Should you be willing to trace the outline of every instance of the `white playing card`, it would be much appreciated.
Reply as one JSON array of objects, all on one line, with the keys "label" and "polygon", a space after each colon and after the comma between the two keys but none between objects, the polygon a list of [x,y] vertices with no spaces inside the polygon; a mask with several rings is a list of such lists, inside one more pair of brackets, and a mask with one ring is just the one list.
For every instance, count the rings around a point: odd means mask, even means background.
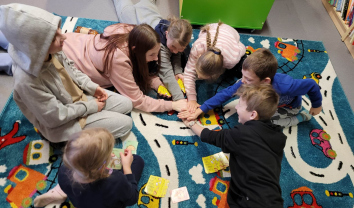
[{"label": "white playing card", "polygon": [[170,195],[171,193],[171,198],[173,203],[177,203],[182,201],[189,200],[190,198],[186,187],[185,186],[180,188],[179,188],[172,190],[171,189]]}]

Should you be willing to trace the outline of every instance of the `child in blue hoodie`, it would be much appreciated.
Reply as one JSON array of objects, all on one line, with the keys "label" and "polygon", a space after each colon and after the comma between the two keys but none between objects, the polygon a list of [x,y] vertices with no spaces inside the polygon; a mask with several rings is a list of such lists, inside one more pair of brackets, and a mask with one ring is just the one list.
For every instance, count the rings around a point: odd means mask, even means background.
[{"label": "child in blue hoodie", "polygon": [[146,23],[152,27],[159,34],[161,41],[161,63],[159,76],[171,95],[173,102],[185,98],[177,81],[179,79],[183,80],[182,55],[182,51],[185,54],[189,54],[189,44],[192,34],[192,27],[188,20],[172,17],[168,19],[163,19],[156,6],[151,0],[141,0],[137,4],[133,4],[131,0],[113,0],[119,21],[123,23],[136,24]]},{"label": "child in blue hoodie", "polygon": [[224,129],[220,131],[213,131],[199,125],[194,121],[189,122],[187,119],[183,119],[184,124],[188,127],[205,142],[221,148],[223,152],[230,153],[229,163],[231,175],[230,185],[227,196],[227,202],[230,208],[248,207],[257,208],[283,208],[283,200],[281,194],[281,188],[279,184],[283,151],[286,141],[286,136],[283,134],[280,126],[272,124],[270,118],[276,112],[279,97],[273,88],[267,84],[253,85],[243,84],[237,91],[237,95],[240,96],[239,103],[235,106],[238,116],[240,124],[231,129]]}]

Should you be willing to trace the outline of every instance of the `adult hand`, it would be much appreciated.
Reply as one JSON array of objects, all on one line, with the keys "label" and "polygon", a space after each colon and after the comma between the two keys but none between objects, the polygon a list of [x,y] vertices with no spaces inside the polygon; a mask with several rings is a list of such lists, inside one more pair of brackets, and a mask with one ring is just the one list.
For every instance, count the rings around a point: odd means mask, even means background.
[{"label": "adult hand", "polygon": [[95,92],[94,97],[98,99],[98,100],[102,102],[106,100],[107,100],[108,96],[107,92],[102,88],[103,87],[98,86]]},{"label": "adult hand", "polygon": [[185,99],[180,99],[182,100],[174,101],[172,103],[172,109],[176,111],[180,112],[187,109],[187,100]]},{"label": "adult hand", "polygon": [[319,114],[322,110],[322,106],[321,106],[317,108],[314,108],[312,106],[309,112],[309,114],[313,115],[314,116]]},{"label": "adult hand", "polygon": [[97,99],[95,99],[96,102],[98,106],[98,112],[102,111],[102,109],[103,109],[105,105],[105,101],[100,101]]},{"label": "adult hand", "polygon": [[191,113],[195,113],[196,109],[200,107],[200,106],[197,102],[196,100],[190,100],[192,101],[188,101],[187,108],[187,110]]},{"label": "adult hand", "polygon": [[177,117],[183,120],[184,120],[184,119],[188,121],[188,122],[192,120],[196,120],[198,117],[203,111],[199,108],[193,113],[188,112],[190,111],[183,111],[179,113],[178,113]]}]

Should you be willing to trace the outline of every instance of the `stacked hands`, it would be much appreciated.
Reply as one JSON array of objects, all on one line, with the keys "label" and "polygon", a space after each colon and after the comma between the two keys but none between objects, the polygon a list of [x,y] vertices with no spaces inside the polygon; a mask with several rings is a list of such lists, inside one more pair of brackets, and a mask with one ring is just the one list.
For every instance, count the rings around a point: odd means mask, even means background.
[{"label": "stacked hands", "polygon": [[[177,117],[183,120],[183,122],[187,121],[188,122],[192,120],[195,120],[202,112],[199,107],[200,107],[200,103],[199,105],[196,100],[188,101],[186,100],[188,99],[180,99],[182,100],[174,101],[172,102],[172,106],[173,110],[180,112]],[[165,99],[171,99],[171,95],[167,88],[163,85],[160,85],[157,92],[159,96]],[[184,81],[183,74],[176,74],[175,77],[183,93],[185,94]]]},{"label": "stacked hands", "polygon": [[177,116],[178,118],[182,119],[182,120],[187,126],[187,123],[185,123],[194,120],[196,120],[201,113],[203,113],[203,111],[198,107],[200,107],[200,103],[199,105],[196,100],[191,100],[193,101],[188,101],[187,108],[185,109],[181,109],[183,110],[179,112]]}]

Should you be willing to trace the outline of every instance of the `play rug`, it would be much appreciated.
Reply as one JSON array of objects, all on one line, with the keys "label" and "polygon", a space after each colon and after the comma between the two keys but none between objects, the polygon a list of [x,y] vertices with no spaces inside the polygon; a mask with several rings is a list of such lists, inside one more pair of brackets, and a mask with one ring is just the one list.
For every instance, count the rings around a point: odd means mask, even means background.
[{"label": "play rug", "polygon": [[[251,53],[261,47],[269,48],[280,62],[278,72],[285,73],[299,79],[313,79],[320,85],[323,98],[323,112],[309,121],[284,130],[288,137],[284,153],[280,183],[285,207],[305,207],[344,208],[353,207],[354,158],[353,154],[354,140],[354,117],[322,42],[250,35],[241,34],[241,40],[247,47],[247,53]],[[132,207],[165,208],[206,208],[225,207],[229,181],[227,170],[220,174],[206,174],[201,158],[220,152],[219,148],[203,143],[174,115],[170,116],[165,113],[145,113],[135,109],[131,114],[134,121],[132,132],[122,140],[139,141],[137,153],[145,159],[145,166],[142,177],[139,183],[140,195],[138,203]],[[32,126],[20,111],[11,96],[0,117],[1,138],[0,143],[0,208],[19,207],[31,207],[34,197],[51,189],[57,182],[57,171],[61,163],[61,152],[39,137]],[[234,109],[237,99],[233,99],[201,118],[202,124],[211,129],[230,128],[237,124],[237,115]],[[63,17],[63,31],[70,32],[77,26],[89,27],[102,32],[104,28],[114,22],[71,17]],[[223,76],[219,82],[212,85],[201,82],[197,82],[198,100],[201,104],[218,91],[234,83],[235,79],[229,76]],[[166,197],[154,198],[142,191],[151,175],[162,177],[170,181]],[[190,199],[177,203],[172,203],[169,191],[186,185]],[[310,103],[308,97],[303,96],[303,107],[309,111]],[[71,207],[70,201],[59,205],[52,204],[46,207]],[[192,44],[198,36],[198,30],[194,30]],[[122,147],[122,142],[118,141],[117,147]]]}]

